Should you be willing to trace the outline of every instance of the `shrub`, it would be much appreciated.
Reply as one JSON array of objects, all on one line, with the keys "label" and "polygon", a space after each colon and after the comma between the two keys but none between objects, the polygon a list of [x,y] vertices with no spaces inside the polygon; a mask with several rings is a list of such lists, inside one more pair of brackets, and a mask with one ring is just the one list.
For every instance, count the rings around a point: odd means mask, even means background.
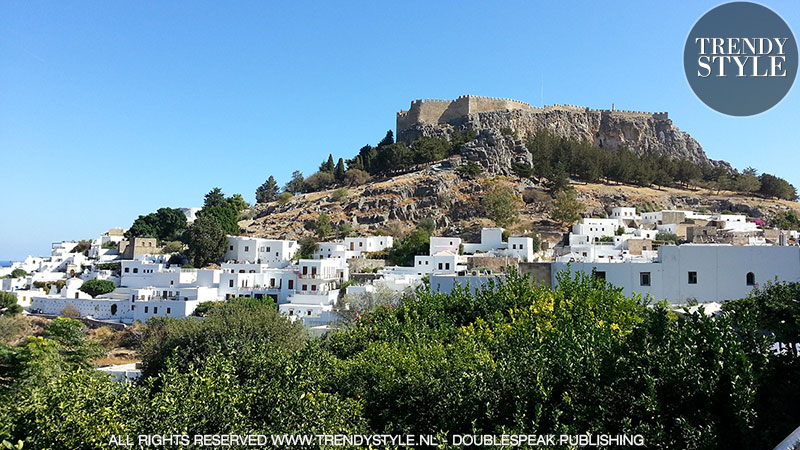
[{"label": "shrub", "polygon": [[109,293],[114,291],[116,287],[112,281],[106,280],[89,280],[84,282],[79,289],[80,291],[84,292],[93,297]]},{"label": "shrub", "polygon": [[345,174],[344,179],[344,183],[349,186],[358,186],[364,184],[369,181],[371,177],[368,172],[360,169],[349,169]]},{"label": "shrub", "polygon": [[21,313],[23,308],[17,303],[17,299],[16,295],[4,291],[0,291],[0,316],[13,316],[17,314]]},{"label": "shrub", "polygon": [[176,241],[169,241],[163,246],[162,251],[164,253],[179,253],[183,251],[185,247],[184,242]]},{"label": "shrub", "polygon": [[682,242],[678,235],[672,233],[662,232],[658,232],[655,238],[656,241],[661,241],[669,244],[678,245]]},{"label": "shrub", "polygon": [[349,195],[349,190],[345,188],[341,188],[336,190],[331,194],[331,199],[334,201],[338,202],[347,199]]},{"label": "shrub", "polygon": [[304,185],[303,192],[314,192],[322,190],[334,184],[334,174],[327,172],[318,172],[305,179]]},{"label": "shrub", "polygon": [[21,269],[17,268],[19,269],[15,269],[10,273],[11,278],[19,278],[26,277],[28,274],[25,270]]},{"label": "shrub", "polygon": [[467,177],[472,177],[480,175],[484,171],[483,167],[479,164],[473,161],[469,161],[469,162],[456,168],[456,172],[461,175]]},{"label": "shrub", "polygon": [[567,189],[560,192],[557,196],[550,215],[551,219],[564,225],[568,226],[573,224],[581,218],[580,213],[585,206],[577,199],[577,195],[574,189]]},{"label": "shrub", "polygon": [[290,192],[283,192],[277,197],[277,201],[279,205],[283,206],[287,205],[290,202],[294,195]]},{"label": "shrub", "polygon": [[510,186],[497,183],[494,183],[485,194],[481,200],[481,204],[484,208],[488,217],[495,222],[498,226],[505,227],[509,226],[516,222],[518,218],[518,212],[522,202],[519,196],[514,189]]}]

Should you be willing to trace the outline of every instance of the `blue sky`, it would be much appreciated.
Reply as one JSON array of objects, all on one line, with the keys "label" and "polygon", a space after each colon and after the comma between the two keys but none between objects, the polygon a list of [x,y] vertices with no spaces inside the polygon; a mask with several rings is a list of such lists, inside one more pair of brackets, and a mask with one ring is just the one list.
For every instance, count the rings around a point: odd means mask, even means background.
[{"label": "blue sky", "polygon": [[[92,238],[111,227],[127,227],[137,216],[163,207],[200,206],[204,194],[214,185],[253,201],[255,188],[272,173],[282,185],[294,169],[310,175],[328,155],[350,157],[364,144],[377,142],[395,123],[395,112],[417,98],[452,98],[465,94],[516,98],[534,104],[570,103],[595,107],[668,112],[676,125],[696,137],[711,158],[727,160],[739,168],[750,166],[784,177],[799,187],[800,97],[797,86],[771,111],[749,118],[727,117],[709,109],[693,95],[683,75],[682,52],[685,38],[695,21],[719,2],[552,2],[421,1],[391,2],[48,2],[7,0],[0,3],[0,149],[3,215],[0,219],[0,260],[48,253],[50,241]],[[800,10],[795,1],[763,1],[785,19],[796,35],[800,30]]]}]

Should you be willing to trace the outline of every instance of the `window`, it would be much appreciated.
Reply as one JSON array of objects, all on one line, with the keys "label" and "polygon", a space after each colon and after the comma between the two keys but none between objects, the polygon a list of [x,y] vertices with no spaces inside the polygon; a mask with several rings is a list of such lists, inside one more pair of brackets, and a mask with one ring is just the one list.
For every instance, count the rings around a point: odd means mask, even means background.
[{"label": "window", "polygon": [[688,284],[697,284],[697,272],[695,271],[692,271],[688,272]]},{"label": "window", "polygon": [[229,245],[229,250],[232,251],[234,250],[234,248],[232,244],[230,247]]},{"label": "window", "polygon": [[316,291],[317,289],[316,290],[317,286],[315,285],[311,285],[311,291]]},{"label": "window", "polygon": [[270,280],[270,287],[273,288],[275,287],[275,280],[276,279],[272,278]]},{"label": "window", "polygon": [[293,309],[289,309],[289,315],[292,316],[294,315],[294,311]]},{"label": "window", "polygon": [[134,268],[133,271],[133,273],[138,273],[138,268]]},{"label": "window", "polygon": [[127,266],[124,270],[125,273],[129,273],[129,269],[130,270]]},{"label": "window", "polygon": [[641,272],[640,275],[640,286],[650,286],[651,284],[651,273],[649,272]]},{"label": "window", "polygon": [[309,309],[308,311],[307,309],[307,315],[310,316],[311,316],[312,312],[313,311]]},{"label": "window", "polygon": [[305,291],[307,291],[307,285],[305,284],[302,285],[302,290]]},{"label": "window", "polygon": [[746,275],[746,284],[749,286],[754,286],[755,284],[755,274],[752,272],[748,272]]},{"label": "window", "polygon": [[595,274],[595,278],[599,280],[606,280],[606,272],[604,271],[596,271]]},{"label": "window", "polygon": [[445,263],[445,269],[448,270],[450,269],[450,263]]},{"label": "window", "polygon": [[229,281],[229,287],[233,287],[234,285],[234,280],[232,279],[230,280]]},{"label": "window", "polygon": [[271,250],[272,249],[268,246],[267,248],[266,246],[266,252],[270,252]]},{"label": "window", "polygon": [[293,289],[293,280],[289,280],[288,283],[288,287],[289,289]]},{"label": "window", "polygon": [[248,252],[249,250],[249,246],[245,246],[244,249],[245,252]]},{"label": "window", "polygon": [[158,313],[158,307],[154,307],[154,309],[153,313],[156,314]]},{"label": "window", "polygon": [[438,269],[441,270],[442,270],[443,266],[443,264],[442,263],[438,263]]},{"label": "window", "polygon": [[172,313],[171,312],[171,308],[169,307],[167,307],[166,312],[168,314]]},{"label": "window", "polygon": [[145,306],[144,312],[147,313],[148,313],[148,311],[149,307],[147,306]]}]

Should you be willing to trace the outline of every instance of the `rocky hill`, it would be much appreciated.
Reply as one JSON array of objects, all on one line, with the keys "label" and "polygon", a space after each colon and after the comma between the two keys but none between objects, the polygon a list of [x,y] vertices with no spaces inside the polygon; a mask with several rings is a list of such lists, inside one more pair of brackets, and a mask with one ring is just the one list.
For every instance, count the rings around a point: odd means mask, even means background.
[{"label": "rocky hill", "polygon": [[[542,186],[529,179],[521,179],[513,176],[463,177],[453,169],[458,163],[458,156],[416,172],[370,182],[361,186],[348,188],[348,196],[337,201],[333,190],[297,195],[286,206],[274,202],[253,206],[254,218],[240,222],[247,235],[299,239],[313,235],[313,224],[322,212],[328,213],[334,225],[349,224],[356,233],[367,235],[387,231],[396,233],[413,228],[421,219],[432,218],[437,224],[437,233],[455,235],[470,239],[476,239],[481,226],[492,225],[480,203],[487,181],[509,183],[525,201],[520,211],[520,220],[512,229],[518,232],[534,231],[542,234],[545,239],[556,242],[566,230],[548,219],[553,200]],[[791,209],[800,213],[800,203],[787,201],[744,196],[726,191],[718,193],[707,190],[659,189],[610,184],[574,183],[579,198],[586,206],[584,216],[602,216],[616,206],[636,205],[642,210],[665,209],[689,209],[716,212],[728,211],[747,214],[754,217],[769,217],[778,212]]]},{"label": "rocky hill", "polygon": [[651,113],[613,110],[600,110],[568,105],[555,105],[537,108],[515,100],[491,99],[483,97],[463,96],[453,101],[413,101],[410,110],[398,112],[397,129],[397,140],[408,144],[424,136],[449,139],[457,132],[472,130],[479,135],[464,146],[461,153],[468,159],[479,162],[494,173],[510,175],[512,162],[531,164],[530,156],[524,147],[524,139],[544,129],[558,136],[590,141],[597,147],[615,150],[624,147],[639,155],[650,154],[666,155],[674,158],[729,167],[726,162],[710,160],[699,143],[687,133],[678,129],[666,113]]}]

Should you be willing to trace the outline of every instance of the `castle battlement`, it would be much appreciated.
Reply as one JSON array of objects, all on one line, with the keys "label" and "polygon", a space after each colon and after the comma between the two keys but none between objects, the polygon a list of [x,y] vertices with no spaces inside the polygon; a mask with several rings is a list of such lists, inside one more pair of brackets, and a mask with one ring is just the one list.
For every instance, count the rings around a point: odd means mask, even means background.
[{"label": "castle battlement", "polygon": [[655,120],[668,120],[668,112],[651,112],[611,109],[593,109],[583,106],[567,104],[558,104],[535,107],[529,104],[518,100],[506,98],[468,95],[461,95],[454,100],[438,99],[418,99],[412,101],[409,110],[402,110],[397,113],[397,132],[408,128],[419,122],[432,124],[446,123],[467,115],[486,112],[519,110],[535,113],[546,113],[554,111],[563,111],[579,113],[591,113],[610,114],[617,116],[635,118],[651,118]]}]

